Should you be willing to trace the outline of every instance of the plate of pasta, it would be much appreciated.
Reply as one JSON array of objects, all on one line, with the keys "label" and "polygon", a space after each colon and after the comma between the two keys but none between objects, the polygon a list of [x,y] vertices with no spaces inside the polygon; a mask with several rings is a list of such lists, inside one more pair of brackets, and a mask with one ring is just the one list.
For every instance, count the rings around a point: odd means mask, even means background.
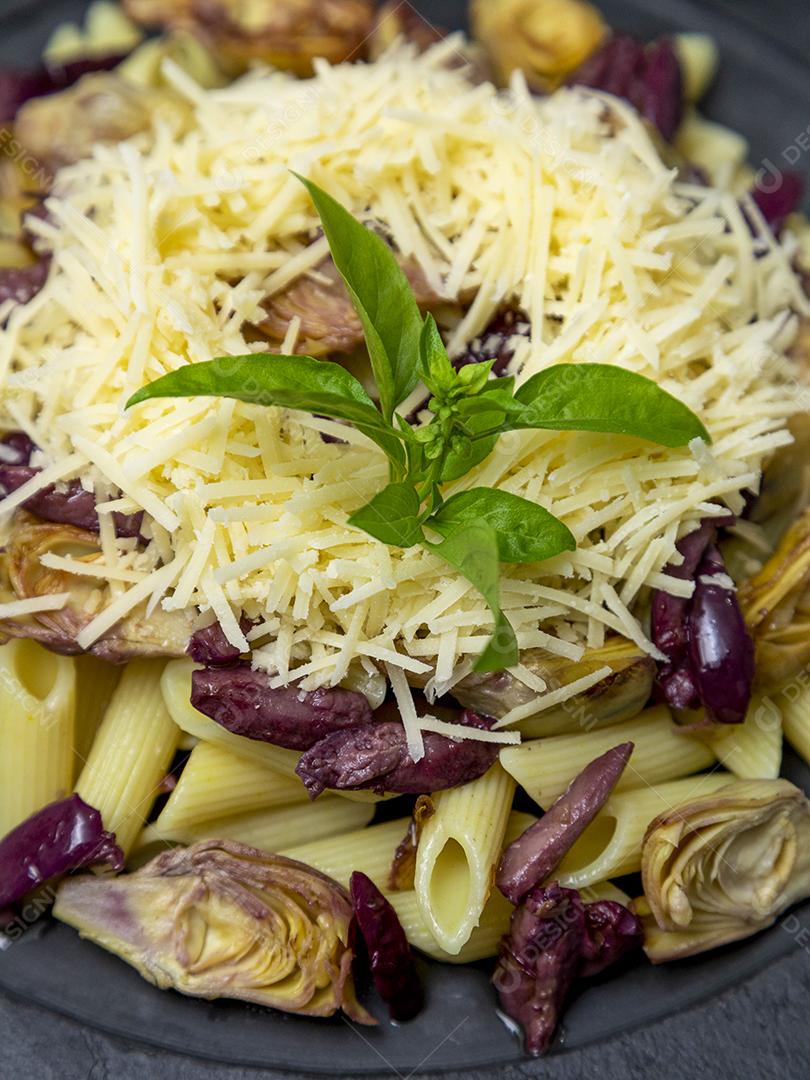
[{"label": "plate of pasta", "polygon": [[[810,892],[810,357],[810,237],[800,165],[808,73],[746,30],[685,2],[655,17],[630,2],[595,6],[582,0],[484,0],[434,7],[352,0],[95,1],[58,25],[42,5],[27,60],[0,70],[0,987],[116,1033],[221,1061],[350,1074],[503,1064],[601,1039],[719,992],[794,946]],[[8,36],[23,56],[33,28],[7,13]],[[757,72],[757,109],[745,64]]]}]

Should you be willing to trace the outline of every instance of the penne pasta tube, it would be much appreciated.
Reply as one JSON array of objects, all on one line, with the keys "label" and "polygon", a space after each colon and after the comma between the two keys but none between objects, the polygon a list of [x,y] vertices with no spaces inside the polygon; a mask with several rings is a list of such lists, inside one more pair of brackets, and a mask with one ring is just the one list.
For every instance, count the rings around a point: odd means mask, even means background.
[{"label": "penne pasta tube", "polygon": [[703,736],[719,760],[731,773],[742,779],[776,779],[780,774],[783,744],[782,715],[779,706],[772,697],[754,695],[743,724],[720,725]]},{"label": "penne pasta tube", "polygon": [[[483,910],[479,923],[473,930],[468,940],[456,954],[447,953],[436,941],[425,921],[415,891],[388,894],[388,899],[396,911],[410,944],[415,948],[438,961],[454,964],[471,963],[489,958],[497,955],[502,937],[508,932],[513,906],[501,893],[494,889]],[[611,882],[603,882],[598,885],[581,890],[583,901],[611,900],[628,906],[631,898]]]},{"label": "penne pasta tube", "polygon": [[461,787],[439,792],[432,797],[434,812],[425,822],[417,849],[415,876],[415,890],[423,917],[436,941],[447,953],[456,955],[469,939],[480,918],[491,891],[496,865],[503,847],[504,837],[515,789],[515,780],[497,763],[484,776]]},{"label": "penne pasta tube", "polygon": [[252,812],[198,822],[179,828],[164,830],[159,820],[141,832],[139,846],[156,842],[191,844],[203,839],[231,839],[270,852],[276,852],[314,837],[322,842],[368,824],[374,813],[374,806],[326,796],[312,803],[272,807]]},{"label": "penne pasta tube", "polygon": [[212,743],[200,742],[193,749],[174,788],[156,822],[157,829],[166,835],[213,820],[292,803],[310,803],[305,787],[297,777],[291,778]]},{"label": "penne pasta tube", "polygon": [[547,807],[562,793],[573,778],[593,759],[619,743],[630,741],[634,742],[634,750],[616,789],[624,790],[686,776],[704,769],[714,763],[715,757],[711,749],[697,738],[677,729],[667,706],[658,706],[644,711],[636,717],[605,729],[530,741],[501,751],[500,760],[505,770],[542,806]]},{"label": "penne pasta tube", "polygon": [[[191,674],[195,666],[190,660],[175,660],[167,663],[161,682],[161,686],[166,707],[178,727],[188,735],[224,748],[252,763],[258,763],[292,778],[296,776],[295,770],[301,755],[297,752],[257,740],[234,734],[195,708],[191,703]],[[370,791],[348,791],[336,793],[352,801],[377,803],[382,797]]]},{"label": "penne pasta tube", "polygon": [[419,899],[415,890],[387,894],[387,898],[396,911],[410,944],[415,948],[436,960],[454,964],[470,963],[497,955],[500,940],[508,930],[513,906],[501,893],[494,889],[465,943],[454,953],[448,952],[438,943],[424,917]]},{"label": "penne pasta tube", "polygon": [[75,777],[77,778],[89,754],[94,739],[113,694],[122,674],[123,668],[99,659],[89,653],[75,657],[77,687],[76,688],[76,719],[74,740],[75,744]]},{"label": "penne pasta tube", "polygon": [[351,873],[356,869],[368,875],[382,891],[387,892],[391,864],[398,845],[403,840],[411,819],[406,817],[349,832],[328,841],[316,840],[284,847],[279,854],[301,861],[332,877],[344,886],[348,886]]},{"label": "penne pasta tube", "polygon": [[735,776],[725,772],[715,772],[613,794],[598,815],[573,846],[553,875],[563,886],[577,888],[592,887],[608,879],[639,871],[641,867],[641,846],[648,824],[662,812],[671,810],[690,800],[713,792],[733,781]]},{"label": "penne pasta tube", "polygon": [[165,706],[160,686],[163,662],[139,659],[127,665],[107,709],[88,758],[77,781],[76,790],[85,801],[99,810],[106,828],[115,833],[118,843],[127,854],[140,832],[158,793],[158,785],[171,765],[180,734]]},{"label": "penne pasta tube", "polygon": [[177,726],[185,733],[228,750],[251,763],[258,763],[289,777],[294,777],[299,753],[232,733],[192,706],[191,701],[191,674],[195,666],[190,660],[174,660],[166,665],[161,681],[161,688],[166,708]]},{"label": "penne pasta tube", "polygon": [[785,737],[794,749],[806,762],[810,764],[810,688],[796,684],[790,684],[774,697],[781,712]]},{"label": "penne pasta tube", "polygon": [[15,639],[0,648],[0,837],[4,835],[26,818],[49,803],[68,794],[72,788],[74,763],[73,749],[76,694],[76,668],[73,659],[50,652],[35,642],[27,639]]}]

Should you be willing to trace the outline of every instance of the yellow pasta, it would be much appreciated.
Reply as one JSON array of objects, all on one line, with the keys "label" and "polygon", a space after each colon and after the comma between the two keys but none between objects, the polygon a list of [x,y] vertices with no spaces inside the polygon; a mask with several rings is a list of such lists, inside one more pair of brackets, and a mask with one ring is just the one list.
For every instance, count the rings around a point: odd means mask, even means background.
[{"label": "yellow pasta", "polygon": [[35,642],[16,638],[0,648],[0,837],[35,811],[70,792],[73,780],[73,746],[76,691],[76,669],[72,659],[51,653]]},{"label": "yellow pasta", "polygon": [[463,786],[442,791],[433,796],[434,812],[425,823],[419,843],[416,861],[415,888],[422,915],[437,943],[448,953],[457,955],[478,923],[491,890],[495,867],[501,852],[515,788],[515,781],[497,762],[484,776]]},{"label": "yellow pasta", "polygon": [[666,706],[659,706],[645,711],[632,719],[605,729],[530,741],[518,746],[505,748],[500,754],[501,764],[540,805],[546,807],[563,792],[571,780],[588,762],[619,743],[632,740],[635,748],[617,787],[618,791],[690,775],[711,765],[715,760],[712,750],[697,738],[678,731]]},{"label": "yellow pasta", "polygon": [[785,737],[798,754],[808,763],[810,763],[810,686],[804,686],[796,683],[788,686],[776,697],[782,717]]},{"label": "yellow pasta", "polygon": [[85,801],[99,810],[106,828],[115,832],[118,843],[126,853],[135,841],[150,811],[158,791],[158,786],[170,765],[178,743],[180,732],[166,709],[160,687],[160,679],[164,665],[161,661],[139,660],[127,665],[110,702],[86,763],[75,787]]},{"label": "yellow pasta", "polygon": [[170,795],[156,822],[157,829],[166,835],[216,819],[292,803],[310,803],[305,787],[298,778],[290,778],[259,763],[247,759],[215,744],[200,741],[192,751],[176,786]]},{"label": "yellow pasta", "polygon": [[161,681],[161,687],[165,704],[176,725],[189,735],[222,747],[252,763],[258,762],[287,776],[293,777],[300,753],[234,734],[195,708],[191,703],[191,674],[195,666],[190,660],[174,660],[166,665]]},{"label": "yellow pasta", "polygon": [[[191,661],[177,660],[167,663],[161,683],[164,700],[167,708],[175,723],[187,734],[222,747],[254,764],[258,763],[289,777],[294,777],[300,753],[257,740],[234,734],[199,711],[191,703],[191,674],[195,666]],[[379,802],[381,797],[369,791],[343,791],[336,793],[352,801],[367,802]]]},{"label": "yellow pasta", "polygon": [[733,781],[735,776],[717,771],[710,773],[636,789],[614,793],[594,820],[571,849],[553,875],[565,886],[579,888],[596,885],[609,878],[639,871],[641,866],[641,844],[648,825],[658,815],[690,800],[713,792]]},{"label": "yellow pasta", "polygon": [[389,873],[396,849],[405,836],[411,819],[406,817],[346,833],[330,841],[316,840],[283,848],[281,854],[296,859],[329,875],[346,887],[352,872],[358,870],[366,874],[385,892],[388,888]]},{"label": "yellow pasta", "polygon": [[143,830],[139,838],[139,846],[157,842],[191,844],[206,838],[231,839],[270,852],[277,852],[292,845],[303,843],[309,837],[322,841],[368,824],[374,813],[374,805],[352,802],[325,795],[314,803],[279,806],[189,824],[181,828],[163,829],[160,817],[157,822]]},{"label": "yellow pasta", "polygon": [[89,753],[99,726],[122,674],[123,668],[99,659],[90,654],[75,657],[77,686],[76,691],[75,757],[75,778],[79,775]]},{"label": "yellow pasta", "polygon": [[743,724],[721,725],[706,734],[705,738],[719,760],[734,775],[743,779],[775,779],[780,775],[783,739],[781,710],[773,698],[754,695]]},{"label": "yellow pasta", "polygon": [[457,964],[470,963],[496,955],[501,938],[508,930],[513,907],[500,892],[494,889],[484,907],[477,924],[464,944],[454,953],[447,952],[437,941],[424,917],[416,892],[412,890],[388,894],[387,898],[395,909],[411,945],[436,960]]},{"label": "yellow pasta", "polygon": [[[448,963],[459,964],[476,962],[497,955],[501,939],[508,931],[513,907],[500,892],[494,889],[483,910],[479,923],[473,930],[468,940],[456,954],[448,953],[437,943],[425,921],[415,892],[411,891],[389,894],[388,898],[394,907],[411,945],[436,960]],[[631,898],[610,882],[603,882],[596,886],[582,890],[581,897],[587,902],[606,899],[627,905]]]}]

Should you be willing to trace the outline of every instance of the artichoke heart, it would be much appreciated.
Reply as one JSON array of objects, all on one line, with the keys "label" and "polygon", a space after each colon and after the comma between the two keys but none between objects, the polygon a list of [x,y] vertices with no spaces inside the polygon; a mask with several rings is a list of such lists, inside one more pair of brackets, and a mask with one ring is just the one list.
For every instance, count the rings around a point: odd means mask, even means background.
[{"label": "artichoke heart", "polygon": [[810,661],[810,509],[807,509],[786,532],[777,550],[760,572],[741,586],[739,597],[745,620],[755,643],[756,665],[758,685],[763,690],[777,689],[804,669]]},{"label": "artichoke heart", "polygon": [[645,897],[635,905],[644,925],[645,950],[652,962],[658,963],[699,953],[744,938],[770,926],[787,907],[810,895],[810,803],[801,791],[785,779],[740,781],[660,815],[648,827],[642,847],[642,877]]},{"label": "artichoke heart", "polygon": [[356,1000],[352,975],[353,953],[348,940],[353,908],[344,889],[327,876],[299,862],[226,840],[206,840],[184,849],[165,852],[140,869],[115,879],[86,876],[67,879],[59,889],[54,914],[86,937],[124,959],[156,986],[207,999],[234,998],[302,1015],[330,1016],[340,1009],[362,1024],[375,1022]]},{"label": "artichoke heart", "polygon": [[85,75],[75,85],[57,93],[30,99],[18,111],[14,133],[31,155],[51,169],[76,162],[91,155],[93,145],[100,142],[117,143],[149,128],[151,116],[157,109],[183,112],[168,95],[159,95],[132,87],[115,73],[102,72]]},{"label": "artichoke heart", "polygon": [[595,51],[606,35],[607,28],[598,10],[585,0],[474,0],[471,11],[474,34],[485,46],[500,82],[507,84],[513,71],[521,70],[532,88],[544,92],[554,90]]},{"label": "artichoke heart", "polygon": [[239,4],[222,0],[125,0],[125,9],[132,19],[146,26],[181,27],[198,36],[211,50],[216,60],[236,74],[243,71],[252,63],[258,61],[302,75],[311,75],[314,60],[321,57],[334,65],[361,55],[373,24],[374,0],[243,0]]},{"label": "artichoke heart", "polygon": [[[103,562],[98,534],[70,525],[45,522],[19,509],[14,515],[5,549],[0,554],[0,600],[9,601],[68,593],[69,601],[58,610],[0,620],[0,644],[10,638],[30,638],[57,652],[69,655],[83,652],[76,639],[81,631],[105,604],[106,581],[95,576],[83,576],[79,571],[83,563],[91,570]],[[145,601],[92,645],[90,651],[104,660],[119,663],[140,657],[182,656],[195,627],[196,617],[193,612],[181,611],[166,612],[158,606],[147,618]],[[77,573],[43,566],[42,558],[49,555],[72,558]]]},{"label": "artichoke heart", "polygon": [[[656,664],[632,642],[617,635],[608,639],[603,647],[587,651],[580,661],[571,661],[538,648],[521,652],[520,663],[545,683],[549,691],[568,685],[605,667],[612,671],[589,689],[559,705],[521,722],[520,730],[525,737],[534,738],[609,725],[629,718],[641,711],[651,696]],[[453,689],[453,696],[463,705],[481,714],[501,718],[515,708],[528,704],[539,696],[537,692],[507,670],[491,675],[469,675]]]}]

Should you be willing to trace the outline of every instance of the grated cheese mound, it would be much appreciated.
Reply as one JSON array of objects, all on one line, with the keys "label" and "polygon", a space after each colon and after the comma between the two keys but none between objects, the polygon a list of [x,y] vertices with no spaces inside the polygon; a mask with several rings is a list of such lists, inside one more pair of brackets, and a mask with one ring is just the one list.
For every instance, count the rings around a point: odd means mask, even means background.
[{"label": "grated cheese mound", "polygon": [[[216,614],[229,640],[244,650],[239,611],[260,621],[250,637],[273,639],[253,657],[283,684],[295,678],[305,690],[344,681],[351,664],[428,678],[431,696],[445,692],[469,671],[491,632],[491,616],[477,592],[428,551],[392,549],[345,525],[347,516],[385,485],[388,467],[380,452],[354,429],[301,414],[209,399],[153,401],[125,413],[121,405],[140,385],[184,364],[263,350],[244,328],[263,317],[261,302],[317,268],[327,252],[313,208],[291,168],[314,179],[362,218],[380,224],[446,300],[452,352],[481,335],[501,303],[519,305],[531,320],[532,338],[519,337],[513,367],[522,380],[551,363],[611,362],[653,378],[700,414],[715,442],[671,451],[630,438],[544,431],[504,435],[490,458],[447,492],[484,484],[532,499],[563,519],[578,539],[579,549],[543,564],[503,568],[502,601],[523,649],[539,647],[574,661],[616,631],[655,655],[637,614],[646,588],[690,588],[662,574],[679,537],[703,517],[742,509],[744,489],[757,489],[765,457],[789,440],[783,424],[795,407],[787,349],[808,306],[783,250],[757,214],[724,191],[681,182],[663,162],[633,109],[603,94],[565,89],[544,100],[534,99],[518,75],[508,92],[470,83],[449,61],[458,42],[451,40],[422,55],[400,46],[374,64],[319,66],[310,81],[258,69],[226,89],[202,90],[169,63],[165,75],[190,108],[186,131],[157,116],[153,130],[62,170],[37,233],[53,257],[49,279],[38,297],[12,311],[0,338],[0,427],[25,429],[43,450],[50,467],[2,506],[10,510],[41,484],[78,477],[101,501],[103,566],[109,568],[110,602],[82,632],[85,647],[140,602]],[[114,537],[107,514],[143,508],[149,515],[150,542],[141,552]],[[407,707],[409,744],[417,757],[425,727]],[[286,345],[294,347],[301,325],[292,320]],[[405,699],[404,676],[391,679]]]}]

